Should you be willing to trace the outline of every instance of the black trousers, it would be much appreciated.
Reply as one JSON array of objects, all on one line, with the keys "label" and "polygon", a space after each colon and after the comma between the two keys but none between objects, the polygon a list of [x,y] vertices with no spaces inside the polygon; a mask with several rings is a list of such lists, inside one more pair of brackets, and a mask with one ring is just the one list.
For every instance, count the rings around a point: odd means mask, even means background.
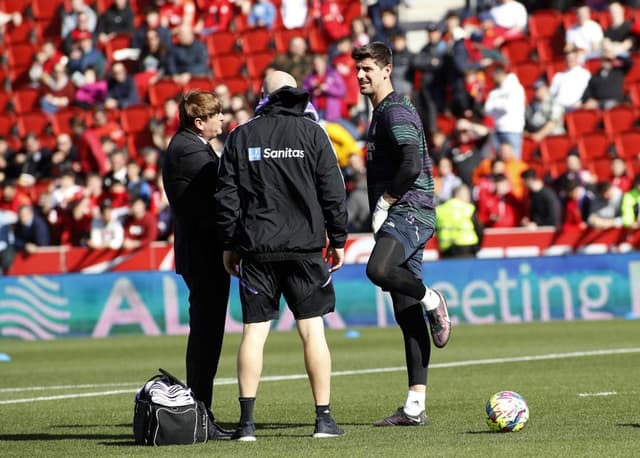
[{"label": "black trousers", "polygon": [[220,255],[220,261],[212,259],[212,265],[206,271],[181,275],[189,289],[189,318],[190,330],[188,338],[186,357],[186,366],[187,384],[192,390],[196,398],[204,403],[211,410],[213,395],[213,381],[216,374],[221,353],[224,335],[225,323],[229,295],[230,279],[223,266]]}]

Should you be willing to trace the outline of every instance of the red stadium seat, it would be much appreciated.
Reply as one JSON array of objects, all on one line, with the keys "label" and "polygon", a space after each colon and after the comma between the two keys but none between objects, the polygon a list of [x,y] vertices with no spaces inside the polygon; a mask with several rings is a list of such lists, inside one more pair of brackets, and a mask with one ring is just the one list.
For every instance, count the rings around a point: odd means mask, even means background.
[{"label": "red stadium seat", "polygon": [[117,34],[107,42],[104,45],[104,52],[106,57],[108,61],[113,62],[114,59],[113,54],[116,51],[120,49],[129,48],[131,43],[131,34]]},{"label": "red stadium seat", "polygon": [[276,30],[274,33],[274,45],[276,52],[283,53],[288,51],[289,45],[290,40],[295,37],[301,37],[307,40],[307,30],[302,28],[295,29],[286,29]]},{"label": "red stadium seat", "polygon": [[634,64],[629,70],[626,74],[624,78],[624,84],[627,89],[634,84],[640,82],[640,52],[633,52],[631,56],[632,60]]},{"label": "red stadium seat", "polygon": [[18,134],[21,138],[28,133],[33,133],[39,136],[44,135],[49,133],[50,125],[50,118],[42,111],[32,111],[34,112],[24,113],[18,116],[17,123]]},{"label": "red stadium seat", "polygon": [[327,53],[329,46],[329,42],[323,31],[319,27],[315,26],[309,29],[309,33],[308,37],[309,43],[309,50],[313,53]]},{"label": "red stadium seat", "polygon": [[153,145],[153,140],[151,134],[148,130],[144,130],[136,133],[132,133],[127,136],[127,143],[126,143],[130,159],[136,160],[140,159],[140,151],[145,147]]},{"label": "red stadium seat", "polygon": [[11,46],[7,49],[7,64],[9,68],[22,67],[30,67],[33,61],[34,56],[37,51],[37,47],[30,43],[18,43]]},{"label": "red stadium seat", "polygon": [[51,20],[55,18],[60,16],[60,12],[63,7],[64,9],[65,0],[34,0],[29,2],[32,6],[32,12],[34,19],[39,20]]},{"label": "red stadium seat", "polygon": [[447,136],[451,135],[455,127],[457,120],[454,116],[446,114],[438,114],[436,118],[436,125],[437,129]]},{"label": "red stadium seat", "polygon": [[141,132],[147,130],[149,122],[152,116],[152,109],[146,105],[134,105],[120,110],[120,119],[123,130],[128,134]]},{"label": "red stadium seat", "polygon": [[615,146],[617,155],[626,159],[636,159],[640,154],[640,129],[634,129],[634,130],[623,132],[617,135],[615,139]]},{"label": "red stadium seat", "polygon": [[363,16],[362,2],[350,1],[346,1],[348,2],[344,2],[342,13],[342,15],[346,24],[350,24],[356,18]]},{"label": "red stadium seat", "polygon": [[597,109],[578,109],[576,110],[565,113],[565,123],[567,128],[567,132],[572,139],[575,140],[584,134],[596,131],[601,128],[602,118],[602,112]]},{"label": "red stadium seat", "polygon": [[32,0],[1,0],[0,5],[1,11],[8,13],[16,12],[25,13],[25,9],[32,4]]},{"label": "red stadium seat", "polygon": [[234,53],[239,50],[239,41],[238,36],[235,32],[229,31],[219,31],[207,36],[205,40],[209,54],[213,58],[221,55]]},{"label": "red stadium seat", "polygon": [[558,161],[564,161],[574,147],[574,144],[568,135],[551,135],[544,138],[540,143],[540,151],[543,161],[548,164]]},{"label": "red stadium seat", "polygon": [[528,21],[529,30],[531,37],[535,39],[544,38],[550,38],[561,31],[562,23],[562,15],[559,11],[552,9],[542,9],[544,10],[539,10],[530,15]]},{"label": "red stadium seat", "polygon": [[607,134],[612,137],[618,133],[632,129],[637,118],[636,112],[634,108],[628,105],[619,105],[603,111],[603,117],[604,129]]},{"label": "red stadium seat", "polygon": [[227,86],[229,90],[232,95],[245,94],[251,89],[251,82],[247,79],[243,77],[238,77],[234,78],[229,78],[224,80],[223,83]]},{"label": "red stadium seat", "polygon": [[223,56],[218,56],[213,58],[213,71],[215,79],[225,79],[235,77],[243,76],[246,70],[245,67],[245,56],[241,55],[227,55]]},{"label": "red stadium seat", "polygon": [[518,78],[523,87],[528,88],[532,86],[534,82],[540,78],[543,74],[543,68],[534,62],[524,62],[519,64],[514,67],[514,72]]},{"label": "red stadium seat", "polygon": [[180,94],[182,90],[181,86],[170,79],[162,79],[154,84],[149,86],[148,92],[150,104],[154,107],[162,106],[167,99],[172,98]]},{"label": "red stadium seat", "polygon": [[17,89],[14,93],[13,104],[13,108],[16,114],[20,115],[21,114],[36,111],[39,109],[40,90],[35,88],[27,87]]},{"label": "red stadium seat", "polygon": [[42,32],[40,27],[36,21],[25,19],[20,25],[15,26],[11,23],[7,24],[3,35],[4,43],[8,46],[13,46],[20,43],[27,43],[34,44],[42,42]]},{"label": "red stadium seat", "polygon": [[557,35],[549,38],[540,38],[535,40],[538,59],[541,63],[546,63],[565,58],[563,49],[564,45],[564,37],[561,35]]},{"label": "red stadium seat", "polygon": [[604,132],[584,133],[578,140],[577,144],[579,155],[585,164],[596,159],[604,159],[610,157],[610,146],[611,142]]},{"label": "red stadium seat", "polygon": [[521,38],[519,39],[509,40],[500,47],[500,51],[508,60],[511,65],[527,62],[531,62],[531,56],[535,49],[531,41],[527,38]]},{"label": "red stadium seat", "polygon": [[241,45],[243,53],[254,53],[265,52],[273,49],[272,35],[269,29],[261,27],[259,28],[253,28],[244,32],[241,37]]},{"label": "red stadium seat", "polygon": [[63,133],[70,134],[72,133],[70,123],[71,119],[76,116],[84,117],[85,113],[83,110],[74,108],[66,108],[60,110],[53,115],[51,121],[51,126],[53,134],[58,135]]},{"label": "red stadium seat", "polygon": [[265,70],[270,64],[273,60],[276,55],[272,52],[262,52],[264,53],[249,54],[247,58],[246,66],[249,78],[254,79],[263,79]]},{"label": "red stadium seat", "polygon": [[192,77],[189,82],[184,85],[182,89],[185,92],[191,90],[197,90],[195,89],[206,91],[212,91],[214,86],[214,82],[211,78],[205,77]]},{"label": "red stadium seat", "polygon": [[4,111],[0,111],[0,135],[6,137],[12,136],[16,133],[16,119],[14,114]]}]

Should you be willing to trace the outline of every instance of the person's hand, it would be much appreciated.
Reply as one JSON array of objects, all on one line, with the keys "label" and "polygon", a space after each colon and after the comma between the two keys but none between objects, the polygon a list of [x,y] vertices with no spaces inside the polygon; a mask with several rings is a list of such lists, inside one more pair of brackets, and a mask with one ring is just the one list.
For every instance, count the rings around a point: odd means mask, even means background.
[{"label": "person's hand", "polygon": [[232,276],[239,277],[238,273],[240,260],[241,259],[237,252],[230,250],[225,250],[223,253],[223,261],[224,267],[228,274]]},{"label": "person's hand", "polygon": [[386,219],[388,215],[388,211],[392,204],[386,200],[383,194],[378,200],[374,211],[372,215],[372,229],[375,236],[381,227]]},{"label": "person's hand", "polygon": [[329,272],[333,272],[341,268],[344,263],[344,248],[336,248],[329,246],[326,253],[325,257],[325,261],[329,266]]}]

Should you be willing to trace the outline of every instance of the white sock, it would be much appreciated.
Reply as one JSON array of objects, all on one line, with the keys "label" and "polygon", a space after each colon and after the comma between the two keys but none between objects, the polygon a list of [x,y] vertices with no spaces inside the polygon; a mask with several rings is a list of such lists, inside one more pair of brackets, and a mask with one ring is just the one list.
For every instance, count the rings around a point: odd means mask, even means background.
[{"label": "white sock", "polygon": [[413,391],[409,390],[407,398],[404,408],[405,413],[412,416],[417,416],[421,412],[425,410],[426,393],[422,392]]},{"label": "white sock", "polygon": [[423,305],[427,311],[433,310],[437,308],[440,303],[440,299],[438,295],[434,291],[429,288],[425,286],[426,290],[425,296],[420,301]]}]

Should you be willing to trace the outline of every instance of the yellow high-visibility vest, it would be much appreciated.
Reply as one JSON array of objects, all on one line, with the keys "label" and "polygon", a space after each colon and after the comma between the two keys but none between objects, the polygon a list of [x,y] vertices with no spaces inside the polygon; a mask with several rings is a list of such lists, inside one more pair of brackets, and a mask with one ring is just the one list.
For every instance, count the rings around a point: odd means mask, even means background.
[{"label": "yellow high-visibility vest", "polygon": [[461,246],[471,246],[479,243],[479,239],[474,227],[472,217],[475,210],[474,205],[456,198],[452,198],[447,201],[436,208],[436,229],[437,237],[440,249],[444,251],[454,245]]}]

